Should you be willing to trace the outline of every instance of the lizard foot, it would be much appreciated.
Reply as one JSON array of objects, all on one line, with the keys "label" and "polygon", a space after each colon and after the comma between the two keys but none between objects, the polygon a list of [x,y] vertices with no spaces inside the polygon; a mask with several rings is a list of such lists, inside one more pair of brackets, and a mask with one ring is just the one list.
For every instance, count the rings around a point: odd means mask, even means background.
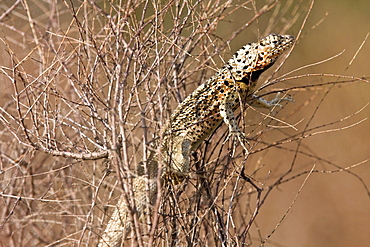
[{"label": "lizard foot", "polygon": [[[238,141],[245,151],[247,156],[249,154],[249,150],[247,148],[245,144],[248,144],[249,146],[249,143],[246,136],[243,132],[239,131],[232,131],[231,133],[230,131],[226,139],[223,143],[224,145],[231,137],[235,140],[239,140]],[[236,142],[234,140],[234,143],[235,145],[233,149],[233,151],[232,155],[234,155],[235,146],[236,146]]]},{"label": "lizard foot", "polygon": [[294,101],[291,96],[289,96],[281,98],[281,94],[282,93],[278,92],[273,100],[269,101],[266,100],[262,98],[259,98],[256,96],[253,97],[256,99],[252,104],[253,106],[265,108],[269,108],[269,109],[277,106],[281,107],[282,105],[279,103],[283,101],[288,101],[292,102]]}]

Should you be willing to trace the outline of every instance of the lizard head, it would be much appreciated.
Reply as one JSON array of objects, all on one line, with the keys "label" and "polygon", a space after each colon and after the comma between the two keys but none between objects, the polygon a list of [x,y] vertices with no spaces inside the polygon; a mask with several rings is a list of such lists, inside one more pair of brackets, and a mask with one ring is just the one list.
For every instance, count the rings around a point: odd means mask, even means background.
[{"label": "lizard head", "polygon": [[[232,58],[230,59],[227,67],[233,69],[232,73],[235,79],[238,80],[250,76],[257,77],[252,79],[257,79],[260,74],[267,69],[273,65],[277,59],[282,53],[293,45],[295,38],[289,35],[281,35],[272,33],[263,38],[255,43],[250,43],[244,46],[236,52]],[[258,73],[251,73],[256,72]]]}]

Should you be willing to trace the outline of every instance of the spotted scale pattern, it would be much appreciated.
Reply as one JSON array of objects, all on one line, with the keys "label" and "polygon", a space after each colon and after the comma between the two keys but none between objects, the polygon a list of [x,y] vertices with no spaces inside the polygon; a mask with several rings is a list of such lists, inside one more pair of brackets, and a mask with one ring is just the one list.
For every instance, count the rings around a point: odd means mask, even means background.
[{"label": "spotted scale pattern", "polygon": [[[172,115],[166,130],[161,146],[161,154],[151,152],[147,162],[147,174],[138,173],[133,179],[134,197],[136,205],[135,211],[138,216],[142,215],[147,205],[146,197],[149,193],[150,201],[154,201],[157,191],[158,155],[162,156],[160,161],[167,166],[163,170],[162,182],[167,181],[166,177],[176,184],[189,174],[189,158],[190,152],[196,149],[204,139],[212,133],[222,121],[229,127],[229,131],[239,137],[243,135],[238,126],[233,113],[240,105],[240,100],[246,101],[256,98],[253,94],[259,75],[271,66],[281,54],[293,44],[294,37],[287,35],[270,34],[256,43],[249,43],[235,53],[225,66],[212,77],[201,85],[178,106]],[[99,243],[98,247],[120,247],[120,241],[128,236],[132,229],[130,213],[132,209],[127,205],[125,195],[121,197]],[[257,98],[260,106],[269,107],[276,105],[275,101],[269,102]]]},{"label": "spotted scale pattern", "polygon": [[[187,173],[189,168],[189,153],[194,150],[213,132],[222,121],[228,126],[231,133],[241,136],[243,135],[238,126],[233,113],[240,105],[240,100],[247,101],[252,99],[256,84],[260,74],[272,66],[279,56],[293,44],[294,40],[294,36],[286,35],[270,34],[255,43],[249,43],[236,52],[230,60],[213,76],[202,84],[179,105],[171,116],[170,123],[167,132],[167,136],[164,142],[163,149],[166,154],[164,156],[169,158],[166,163],[171,165],[172,170],[178,173]],[[266,100],[261,104],[266,107],[270,107],[272,105],[266,105]]]}]

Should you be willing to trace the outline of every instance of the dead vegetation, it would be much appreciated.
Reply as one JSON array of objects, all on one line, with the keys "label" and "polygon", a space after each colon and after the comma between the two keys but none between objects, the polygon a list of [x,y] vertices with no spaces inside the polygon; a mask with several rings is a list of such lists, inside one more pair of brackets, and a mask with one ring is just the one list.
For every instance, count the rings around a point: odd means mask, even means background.
[{"label": "dead vegetation", "polygon": [[[195,88],[217,70],[232,53],[247,41],[255,41],[257,37],[272,32],[296,35],[299,42],[312,6],[310,2],[276,1],[201,1],[58,1],[20,0],[0,3],[3,12],[0,16],[2,57],[0,64],[1,95],[0,104],[0,166],[1,204],[0,243],[4,246],[92,246],[97,243],[121,193],[131,194],[130,175],[140,161],[145,160],[148,146],[153,139],[159,137],[164,124],[175,107]],[[315,121],[329,93],[339,87],[367,83],[368,79],[355,76],[299,73],[307,66],[280,69],[286,59],[282,59],[260,83],[259,96],[278,92],[289,93],[296,101],[271,112],[245,107],[240,115],[240,124],[250,140],[250,155],[245,159],[239,146],[232,155],[233,144],[225,141],[227,134],[226,128],[222,127],[202,145],[193,158],[193,168],[188,180],[179,186],[164,185],[161,203],[155,207],[127,242],[133,246],[146,246],[147,241],[155,246],[241,246],[245,244],[256,246],[283,246],[270,240],[289,214],[301,192],[313,173],[346,173],[362,186],[362,197],[369,197],[368,184],[361,175],[353,172],[353,168],[368,163],[368,158],[351,164],[338,162],[315,152],[308,140],[353,128],[368,120],[357,117],[366,106],[346,116]],[[269,217],[268,209],[271,203],[282,203],[285,210],[275,213],[273,226],[260,228],[258,217]],[[266,203],[273,192],[286,184],[292,184],[294,188],[291,197]],[[234,17],[243,15],[243,25],[234,28]],[[247,33],[252,36],[239,38]]]}]

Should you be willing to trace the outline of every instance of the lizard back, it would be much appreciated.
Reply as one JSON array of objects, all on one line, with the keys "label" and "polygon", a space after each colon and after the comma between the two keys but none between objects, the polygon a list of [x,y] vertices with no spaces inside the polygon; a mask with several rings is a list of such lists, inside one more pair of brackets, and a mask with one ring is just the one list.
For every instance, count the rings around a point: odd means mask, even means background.
[{"label": "lizard back", "polygon": [[287,49],[292,46],[294,40],[294,36],[286,35],[270,34],[256,43],[249,43],[237,51],[224,67],[208,80],[203,83],[178,106],[172,115],[170,121],[170,129],[171,135],[184,137],[190,141],[192,150],[196,149],[202,141],[208,137],[217,127],[221,122],[223,118],[220,113],[221,109],[226,105],[234,111],[238,108],[241,102],[249,99],[253,94],[259,75],[273,65],[279,56]]},{"label": "lizard back", "polygon": [[[271,66],[281,54],[293,44],[294,37],[287,35],[270,34],[256,43],[249,43],[235,53],[228,63],[213,76],[202,84],[179,105],[171,116],[169,123],[166,128],[164,137],[160,145],[160,153],[156,153],[157,142],[151,150],[145,167],[143,163],[139,164],[139,170],[137,176],[133,177],[133,190],[136,207],[132,210],[123,194],[120,199],[100,241],[99,247],[118,246],[121,240],[126,238],[133,229],[131,216],[136,212],[138,217],[144,213],[148,202],[154,204],[158,189],[157,184],[159,157],[164,165],[160,181],[165,184],[169,179],[176,184],[189,174],[189,160],[190,152],[196,149],[204,139],[214,132],[222,120],[228,126],[231,133],[236,133],[240,141],[243,134],[238,127],[233,113],[243,101],[252,99],[257,81],[260,74]],[[259,101],[262,106],[271,107],[277,103],[268,101]]]}]

